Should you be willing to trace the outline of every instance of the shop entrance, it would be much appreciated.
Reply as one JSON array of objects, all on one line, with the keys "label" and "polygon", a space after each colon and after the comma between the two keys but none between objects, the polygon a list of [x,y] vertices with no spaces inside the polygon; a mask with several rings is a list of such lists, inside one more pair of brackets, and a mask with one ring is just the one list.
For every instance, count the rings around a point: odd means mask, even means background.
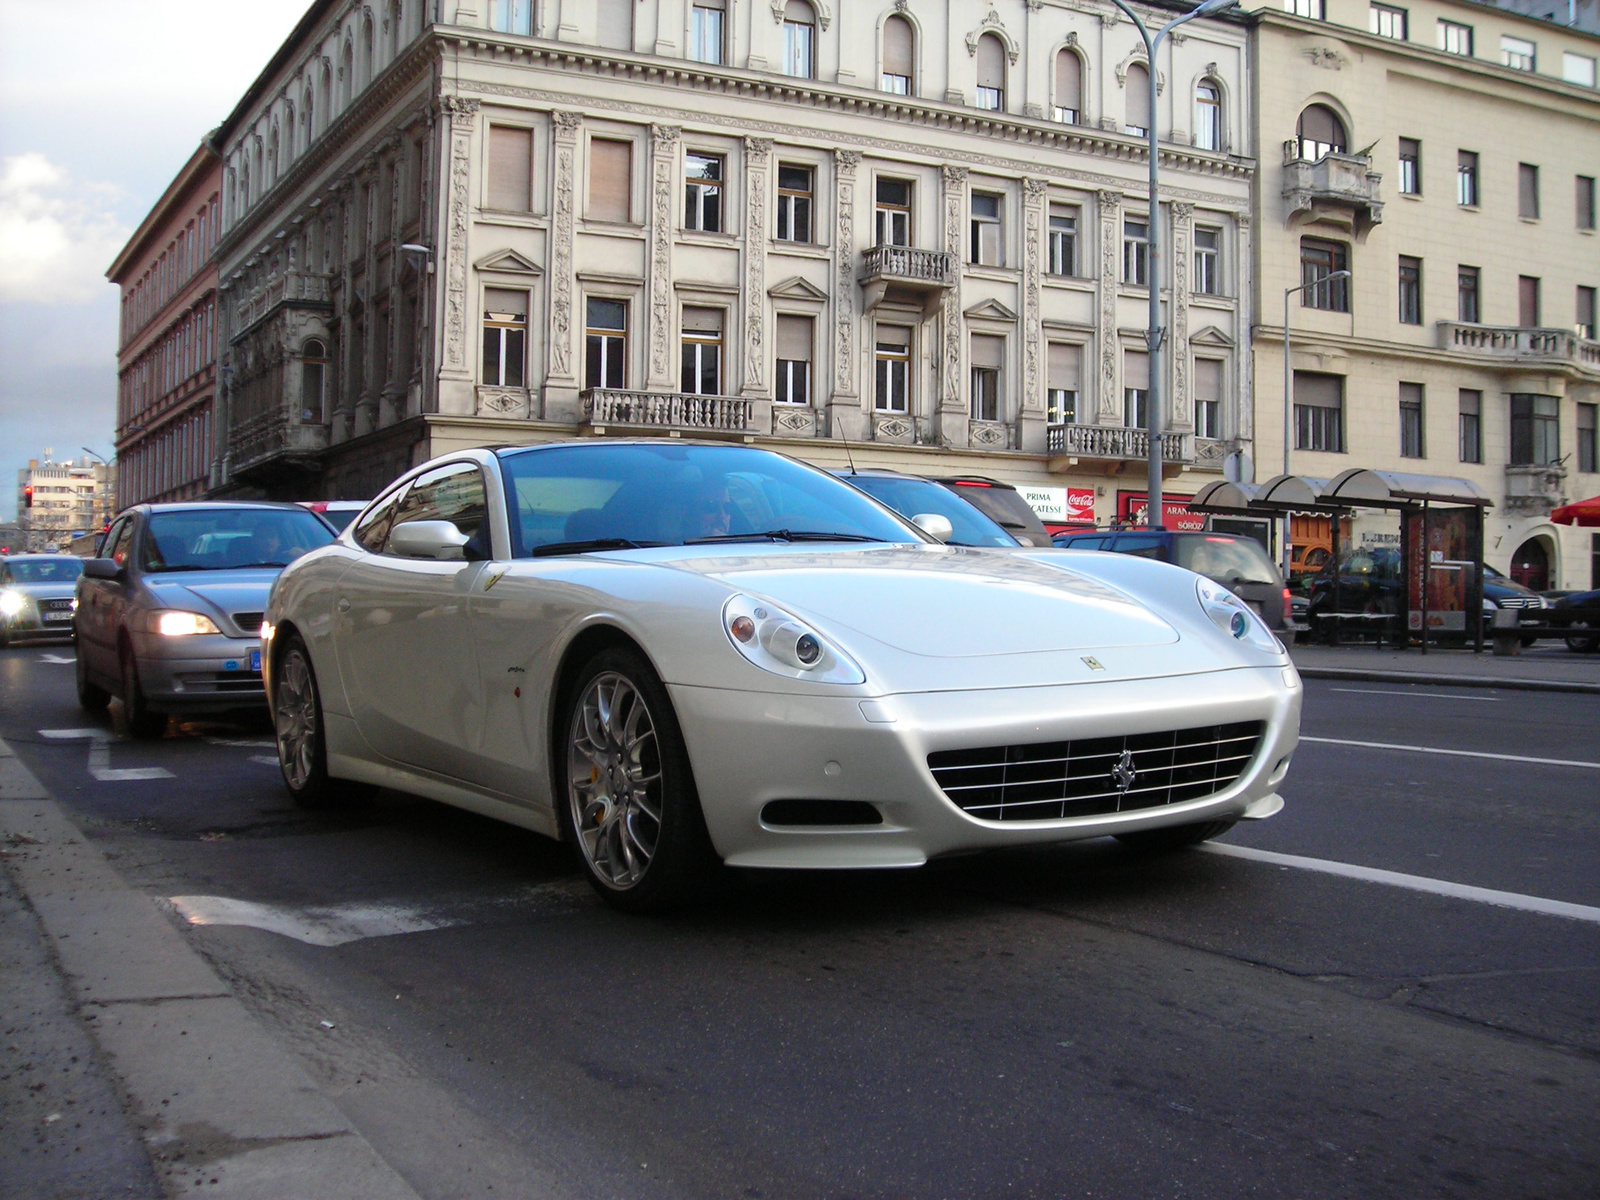
[{"label": "shop entrance", "polygon": [[1514,581],[1536,592],[1541,592],[1549,588],[1549,557],[1544,538],[1534,537],[1523,543],[1513,554],[1509,574]]}]

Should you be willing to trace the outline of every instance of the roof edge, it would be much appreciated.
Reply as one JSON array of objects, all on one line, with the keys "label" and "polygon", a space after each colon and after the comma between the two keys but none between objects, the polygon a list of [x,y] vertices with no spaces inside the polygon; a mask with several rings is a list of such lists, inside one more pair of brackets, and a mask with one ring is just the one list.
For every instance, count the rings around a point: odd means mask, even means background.
[{"label": "roof edge", "polygon": [[213,162],[220,164],[220,158],[211,145],[211,135],[208,133],[140,223],[106,271],[106,278],[114,283],[120,283],[120,277],[131,262],[139,257],[155,231],[167,218],[175,208],[178,200]]}]

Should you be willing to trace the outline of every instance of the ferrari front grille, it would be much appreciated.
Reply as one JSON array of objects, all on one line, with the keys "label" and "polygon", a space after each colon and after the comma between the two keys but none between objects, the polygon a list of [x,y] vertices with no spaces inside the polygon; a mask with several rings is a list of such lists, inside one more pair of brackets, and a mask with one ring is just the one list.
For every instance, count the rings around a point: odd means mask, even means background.
[{"label": "ferrari front grille", "polygon": [[1206,798],[1231,786],[1245,771],[1255,755],[1265,727],[1263,722],[1242,722],[1161,732],[1078,740],[936,752],[928,756],[928,766],[945,794],[971,816],[994,821],[1045,821],[1139,810]]}]

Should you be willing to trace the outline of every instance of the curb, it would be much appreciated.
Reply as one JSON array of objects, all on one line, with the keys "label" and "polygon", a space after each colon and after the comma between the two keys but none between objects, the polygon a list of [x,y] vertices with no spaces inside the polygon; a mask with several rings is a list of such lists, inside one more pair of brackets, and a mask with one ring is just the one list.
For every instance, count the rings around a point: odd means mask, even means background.
[{"label": "curb", "polygon": [[149,897],[127,885],[4,741],[0,739],[0,836],[16,848],[6,855],[7,870],[37,916],[80,1019],[123,1089],[126,1105],[169,1197],[204,1196],[218,1200],[419,1200],[416,1192],[385,1162],[286,1049],[279,1046]]},{"label": "curb", "polygon": [[1376,682],[1390,682],[1446,686],[1585,694],[1600,694],[1600,683],[1569,681],[1443,674],[1379,669],[1307,666],[1295,665],[1302,678]]}]

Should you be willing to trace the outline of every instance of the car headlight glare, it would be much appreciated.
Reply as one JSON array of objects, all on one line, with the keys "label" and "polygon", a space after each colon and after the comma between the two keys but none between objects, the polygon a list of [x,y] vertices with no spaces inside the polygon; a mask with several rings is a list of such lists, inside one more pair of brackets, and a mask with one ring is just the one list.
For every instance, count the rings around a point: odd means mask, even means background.
[{"label": "car headlight glare", "polygon": [[819,682],[849,684],[865,682],[865,674],[856,663],[803,621],[769,603],[744,595],[735,595],[725,603],[723,613],[723,626],[731,643],[748,661],[766,671],[789,678]]},{"label": "car headlight glare", "polygon": [[168,610],[153,614],[153,629],[163,636],[187,636],[203,634],[215,634],[220,632],[218,626],[208,617],[202,614],[178,610]]},{"label": "car headlight glare", "polygon": [[8,590],[0,594],[0,615],[9,618],[18,615],[26,606],[26,598],[21,592]]},{"label": "car headlight glare", "polygon": [[1208,579],[1202,578],[1197,581],[1197,596],[1201,606],[1211,620],[1233,639],[1247,643],[1266,652],[1277,654],[1284,653],[1283,646],[1256,612],[1228,589]]}]

